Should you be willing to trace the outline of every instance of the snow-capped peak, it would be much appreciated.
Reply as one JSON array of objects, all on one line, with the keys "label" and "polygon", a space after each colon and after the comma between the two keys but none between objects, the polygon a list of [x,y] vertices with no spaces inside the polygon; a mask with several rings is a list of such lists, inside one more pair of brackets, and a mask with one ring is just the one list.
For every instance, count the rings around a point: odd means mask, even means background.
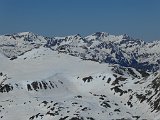
[{"label": "snow-capped peak", "polygon": [[17,33],[17,35],[21,36],[32,35],[34,34],[31,32],[19,32],[21,33]]},{"label": "snow-capped peak", "polygon": [[97,40],[103,39],[109,36],[109,33],[103,32],[95,32],[97,33],[93,33],[93,34],[86,37],[84,37],[88,40],[92,40],[99,39]]},{"label": "snow-capped peak", "polygon": [[127,40],[126,39],[128,40],[131,39],[127,34],[121,35],[112,35],[106,32],[97,32],[93,34],[86,37],[84,38],[87,39],[89,41],[98,40],[106,42],[119,42],[123,40]]},{"label": "snow-capped peak", "polygon": [[95,33],[91,36],[102,37],[103,37],[103,38],[108,36],[110,34],[106,32],[97,32]]}]

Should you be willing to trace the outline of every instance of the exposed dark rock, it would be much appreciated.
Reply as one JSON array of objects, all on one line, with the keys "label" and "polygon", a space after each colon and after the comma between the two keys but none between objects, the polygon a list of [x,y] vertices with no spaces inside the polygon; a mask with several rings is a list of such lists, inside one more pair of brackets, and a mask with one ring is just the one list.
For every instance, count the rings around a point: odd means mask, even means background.
[{"label": "exposed dark rock", "polygon": [[65,117],[58,119],[61,120],[65,120],[70,116],[65,116]]},{"label": "exposed dark rock", "polygon": [[112,86],[113,85],[119,84],[119,81],[124,81],[128,78],[125,78],[121,76],[119,77],[118,77],[112,82]]},{"label": "exposed dark rock", "polygon": [[84,120],[83,117],[71,117],[73,118],[69,119],[70,120]]},{"label": "exposed dark rock", "polygon": [[120,109],[116,109],[113,111],[117,112],[121,112]]},{"label": "exposed dark rock", "polygon": [[137,120],[141,117],[139,116],[132,116],[132,118],[136,118],[136,120]]},{"label": "exposed dark rock", "polygon": [[92,81],[93,77],[92,79],[92,76],[88,76],[90,77],[86,77],[82,79],[85,83],[87,81],[88,82]]},{"label": "exposed dark rock", "polygon": [[3,84],[5,85],[0,85],[0,91],[1,93],[5,92],[9,92],[13,90],[13,86],[10,84]]},{"label": "exposed dark rock", "polygon": [[87,120],[96,120],[92,117],[87,117]]},{"label": "exposed dark rock", "polygon": [[147,99],[145,95],[141,94],[136,94],[136,96],[139,100],[141,104],[144,100],[146,100]]},{"label": "exposed dark rock", "polygon": [[83,111],[92,110],[90,108],[86,107],[82,108],[84,109],[80,109]]},{"label": "exposed dark rock", "polygon": [[121,96],[125,93],[127,93],[127,91],[123,91],[123,90],[118,87],[120,86],[116,86],[110,89],[113,90],[117,93],[120,93],[120,97]]},{"label": "exposed dark rock", "polygon": [[110,83],[111,79],[112,78],[108,78],[107,83]]},{"label": "exposed dark rock", "polygon": [[107,101],[103,101],[101,104],[101,106],[105,107],[106,108],[111,108],[111,107],[108,103]]},{"label": "exposed dark rock", "polygon": [[30,85],[31,84],[27,84],[27,87],[28,91],[31,91],[32,89]]}]

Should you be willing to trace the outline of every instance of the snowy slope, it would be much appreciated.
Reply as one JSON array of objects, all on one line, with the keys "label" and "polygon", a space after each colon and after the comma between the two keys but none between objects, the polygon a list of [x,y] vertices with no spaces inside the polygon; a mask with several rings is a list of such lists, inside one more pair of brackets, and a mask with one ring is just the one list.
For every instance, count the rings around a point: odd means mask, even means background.
[{"label": "snowy slope", "polygon": [[[159,93],[160,85],[160,73],[158,69],[159,61],[159,48],[160,44],[158,40],[150,43],[146,43],[140,40],[135,40],[126,35],[115,36],[104,32],[99,32],[83,38],[79,34],[65,37],[55,37],[53,38],[40,36],[29,32],[24,32],[11,35],[6,35],[0,36],[1,51],[0,58],[0,118],[3,120],[70,120],[139,120],[143,119],[152,120],[160,120],[160,102]],[[138,64],[143,69],[137,69]],[[148,71],[152,69],[155,68],[155,72]]]},{"label": "snowy slope", "polygon": [[[129,70],[129,68],[124,69],[120,68],[124,75],[119,74],[113,70],[116,66],[111,66],[107,64],[100,64],[96,62],[89,61],[85,61],[75,57],[64,54],[59,54],[59,53],[48,48],[39,47],[41,48],[30,51],[14,60],[11,65],[6,70],[0,69],[0,70],[7,74],[7,79],[1,87],[0,92],[1,96],[0,101],[1,118],[4,120],[29,120],[37,120],[41,119],[46,120],[53,120],[51,119],[61,120],[65,119],[68,120],[73,119],[88,120],[106,120],[123,118],[128,119],[146,119],[151,120],[156,117],[158,117],[155,120],[160,118],[154,109],[145,101],[141,103],[137,95],[145,91],[143,90],[149,83],[149,82],[142,85],[136,82],[145,80],[141,75],[141,74],[134,69]],[[137,77],[133,75],[137,75]]]}]

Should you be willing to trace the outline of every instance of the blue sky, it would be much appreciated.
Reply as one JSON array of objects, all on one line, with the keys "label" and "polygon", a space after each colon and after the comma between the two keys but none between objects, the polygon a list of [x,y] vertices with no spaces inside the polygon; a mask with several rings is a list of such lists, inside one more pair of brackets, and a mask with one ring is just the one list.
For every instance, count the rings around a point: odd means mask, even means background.
[{"label": "blue sky", "polygon": [[25,31],[29,31],[47,36],[62,36],[80,33],[83,36],[99,31],[104,31],[109,33],[118,35],[121,34],[127,34],[135,38],[139,38],[148,41],[156,40],[160,40],[160,32],[159,34],[160,28],[160,0],[0,0],[0,34],[12,33]]}]

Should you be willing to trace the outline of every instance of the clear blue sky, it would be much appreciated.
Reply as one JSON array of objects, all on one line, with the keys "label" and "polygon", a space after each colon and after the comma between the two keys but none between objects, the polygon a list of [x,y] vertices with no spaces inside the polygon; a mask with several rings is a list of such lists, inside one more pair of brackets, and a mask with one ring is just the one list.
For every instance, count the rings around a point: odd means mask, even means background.
[{"label": "clear blue sky", "polygon": [[62,36],[80,33],[83,36],[99,31],[105,31],[112,34],[116,34],[116,35],[125,33],[135,38],[139,38],[144,40],[149,41],[160,39],[160,0],[0,0],[0,34],[12,33],[26,31],[30,31],[35,33],[44,35],[49,36]]}]

